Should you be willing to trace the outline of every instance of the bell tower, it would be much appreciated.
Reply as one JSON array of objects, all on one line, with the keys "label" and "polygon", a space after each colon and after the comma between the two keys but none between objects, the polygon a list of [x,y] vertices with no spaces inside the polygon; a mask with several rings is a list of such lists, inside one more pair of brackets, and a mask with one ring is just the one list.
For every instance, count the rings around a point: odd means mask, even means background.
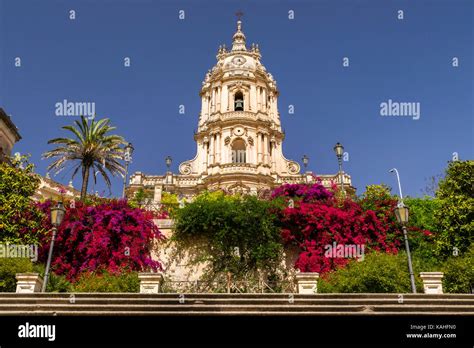
[{"label": "bell tower", "polygon": [[219,46],[216,57],[218,63],[207,72],[200,91],[201,105],[197,132],[194,136],[198,150],[194,159],[182,163],[179,168],[181,174],[200,176],[208,189],[218,188],[231,189],[238,186],[244,191],[257,191],[264,188],[270,188],[277,182],[279,176],[299,176],[300,167],[298,163],[285,158],[282,151],[282,144],[284,139],[277,104],[279,92],[275,80],[262,64],[259,46],[254,44],[247,48],[246,37],[242,30],[242,23],[239,18],[236,31],[233,36],[232,47],[228,50],[225,45]]},{"label": "bell tower", "polygon": [[[160,202],[162,191],[174,192],[189,198],[204,190],[223,189],[227,191],[255,194],[285,183],[309,183],[315,180],[311,172],[300,173],[300,165],[296,162],[285,158],[282,147],[285,136],[282,130],[278,105],[279,91],[275,80],[262,63],[259,45],[253,44],[247,47],[246,37],[242,29],[242,22],[239,17],[230,49],[223,45],[219,46],[216,56],[217,62],[206,74],[199,93],[201,104],[197,130],[194,135],[196,146],[196,154],[194,158],[181,163],[178,175],[168,171],[165,175],[147,175],[141,172],[135,172],[130,179],[129,194],[143,188],[154,189],[154,203]],[[327,187],[342,180],[347,189],[352,190],[351,179],[347,173],[340,175],[317,175]]]}]

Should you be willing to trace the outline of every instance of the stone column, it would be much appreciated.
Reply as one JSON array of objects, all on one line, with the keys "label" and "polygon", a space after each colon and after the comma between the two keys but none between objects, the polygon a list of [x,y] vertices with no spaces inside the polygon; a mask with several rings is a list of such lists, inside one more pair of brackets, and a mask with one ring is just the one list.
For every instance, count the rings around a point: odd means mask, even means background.
[{"label": "stone column", "polygon": [[267,95],[266,90],[267,89],[263,88],[263,92],[262,99],[263,99],[262,104],[262,111],[265,112],[267,111],[266,107],[267,101]]},{"label": "stone column", "polygon": [[298,288],[298,293],[301,294],[313,294],[317,293],[317,282],[319,277],[319,273],[313,272],[306,272],[304,273],[297,273],[296,276],[296,280]]},{"label": "stone column", "polygon": [[166,174],[166,184],[170,185],[174,183],[173,177],[173,173],[170,171],[169,170]]},{"label": "stone column", "polygon": [[203,94],[201,97],[201,113],[203,119],[205,116],[205,97]]},{"label": "stone column", "polygon": [[272,140],[274,141],[270,141],[270,146],[271,150],[269,154],[269,157],[271,165],[271,169],[273,172],[276,171],[276,166],[275,157],[276,159],[275,152],[276,151],[275,148],[276,146],[275,139]]},{"label": "stone column", "polygon": [[217,89],[216,107],[216,111],[218,111],[219,113],[221,106],[221,89],[220,85]]},{"label": "stone column", "polygon": [[257,97],[256,93],[256,89],[255,85],[252,84],[250,88],[250,99],[249,110],[254,111],[256,111],[256,101]]},{"label": "stone column", "polygon": [[204,96],[201,96],[201,111],[200,115],[201,115],[200,119],[200,123],[198,124],[202,124],[204,121],[206,117],[205,116],[205,100]]},{"label": "stone column", "polygon": [[217,141],[216,148],[216,163],[220,163],[221,161],[221,134],[219,131],[216,136],[216,143]]},{"label": "stone column", "polygon": [[256,164],[257,166],[260,162],[260,155],[261,157],[260,148],[260,134],[258,131],[256,134],[255,149],[256,147]]},{"label": "stone column", "polygon": [[162,189],[161,185],[155,185],[154,190],[154,202],[155,204],[159,204],[161,201],[162,193]]},{"label": "stone column", "polygon": [[38,273],[17,273],[16,276],[17,282],[16,293],[31,293],[40,292],[43,284],[43,280]]},{"label": "stone column", "polygon": [[214,135],[212,134],[210,135],[209,144],[209,162],[208,160],[209,165],[212,165],[214,162]]},{"label": "stone column", "polygon": [[277,110],[276,105],[276,98],[273,94],[270,100],[270,112],[269,112],[271,117],[274,118],[276,115]]},{"label": "stone column", "polygon": [[224,112],[228,110],[228,89],[227,85],[225,85],[221,88],[223,88],[222,92],[221,101],[221,111]]},{"label": "stone column", "polygon": [[422,279],[423,283],[424,293],[427,294],[443,294],[442,281],[443,276],[444,276],[443,272],[421,272],[420,275],[421,280]]},{"label": "stone column", "polygon": [[202,151],[203,151],[202,155],[203,161],[203,169],[206,173],[207,172],[208,156],[208,142],[207,142],[203,140],[202,147]]},{"label": "stone column", "polygon": [[263,162],[264,164],[268,164],[268,136],[269,135],[265,134],[263,136]]},{"label": "stone column", "polygon": [[163,280],[163,274],[160,272],[155,273],[151,272],[139,272],[138,275],[140,282],[140,293],[145,294],[156,294],[160,292],[160,288]]},{"label": "stone column", "polygon": [[211,94],[211,103],[210,101],[211,107],[211,112],[212,114],[215,110],[215,89],[216,88],[212,87]]},{"label": "stone column", "polygon": [[250,93],[249,91],[245,91],[243,98],[244,96],[244,111],[249,111],[250,109]]},{"label": "stone column", "polygon": [[227,110],[230,111],[234,111],[234,91],[230,90],[228,90],[228,106]]}]

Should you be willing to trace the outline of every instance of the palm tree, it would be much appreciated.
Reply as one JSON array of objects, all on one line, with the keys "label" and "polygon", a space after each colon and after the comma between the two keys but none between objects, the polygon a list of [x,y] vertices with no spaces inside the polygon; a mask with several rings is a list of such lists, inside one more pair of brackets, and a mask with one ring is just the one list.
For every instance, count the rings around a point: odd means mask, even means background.
[{"label": "palm tree", "polygon": [[58,173],[64,169],[69,163],[74,162],[74,170],[72,176],[73,179],[80,169],[82,170],[82,177],[81,200],[85,199],[87,192],[90,170],[93,170],[94,183],[98,172],[102,175],[110,191],[111,183],[107,171],[114,176],[118,174],[123,176],[125,171],[124,167],[120,161],[124,155],[124,149],[120,146],[127,143],[121,136],[106,134],[115,129],[115,127],[110,126],[110,119],[103,119],[96,121],[94,118],[91,123],[83,116],[81,116],[81,121],[76,120],[74,125],[70,125],[61,127],[73,133],[74,137],[70,138],[56,138],[48,141],[48,144],[56,144],[61,145],[56,148],[43,154],[43,158],[56,158],[55,161],[48,166],[48,170],[52,170]]}]

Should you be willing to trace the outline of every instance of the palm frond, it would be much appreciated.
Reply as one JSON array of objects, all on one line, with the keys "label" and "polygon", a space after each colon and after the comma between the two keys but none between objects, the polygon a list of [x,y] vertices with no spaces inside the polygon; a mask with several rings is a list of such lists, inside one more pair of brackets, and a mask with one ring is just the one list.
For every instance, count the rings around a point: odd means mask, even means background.
[{"label": "palm frond", "polygon": [[73,178],[81,168],[87,170],[91,168],[95,169],[93,173],[94,183],[97,179],[96,172],[100,173],[110,190],[111,182],[108,172],[113,176],[119,175],[123,177],[125,173],[125,168],[122,162],[123,161],[124,151],[123,145],[127,144],[124,138],[118,135],[109,133],[116,128],[110,125],[110,120],[106,118],[100,120],[94,119],[89,122],[89,119],[82,116],[80,120],[75,120],[74,124],[62,127],[73,134],[75,138],[60,137],[49,140],[48,144],[58,145],[57,147],[43,154],[43,158],[51,158],[55,160],[48,166],[48,170],[53,170],[57,173],[62,170],[70,163],[74,164]]}]

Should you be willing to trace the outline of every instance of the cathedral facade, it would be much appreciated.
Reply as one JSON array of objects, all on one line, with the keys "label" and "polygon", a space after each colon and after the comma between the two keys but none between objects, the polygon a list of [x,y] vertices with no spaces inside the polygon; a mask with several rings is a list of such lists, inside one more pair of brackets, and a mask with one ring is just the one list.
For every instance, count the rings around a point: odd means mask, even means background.
[{"label": "cathedral facade", "polygon": [[[261,53],[258,45],[253,44],[247,48],[246,38],[242,30],[242,23],[239,19],[230,50],[220,45],[216,57],[217,63],[206,75],[200,91],[201,105],[197,130],[194,135],[197,150],[195,157],[180,164],[178,175],[169,171],[164,175],[147,175],[138,171],[131,175],[127,195],[129,196],[141,188],[154,191],[154,201],[159,202],[163,191],[175,193],[189,198],[204,190],[215,190],[220,189],[230,192],[257,194],[285,183],[309,183],[315,181],[315,176],[310,172],[302,173],[300,165],[295,161],[285,158],[282,147],[285,135],[282,129],[278,105],[279,91],[275,80],[261,62]],[[350,175],[343,173],[332,175],[317,175],[325,186],[330,186],[332,182],[340,185],[341,179],[349,191],[353,191]]]}]

